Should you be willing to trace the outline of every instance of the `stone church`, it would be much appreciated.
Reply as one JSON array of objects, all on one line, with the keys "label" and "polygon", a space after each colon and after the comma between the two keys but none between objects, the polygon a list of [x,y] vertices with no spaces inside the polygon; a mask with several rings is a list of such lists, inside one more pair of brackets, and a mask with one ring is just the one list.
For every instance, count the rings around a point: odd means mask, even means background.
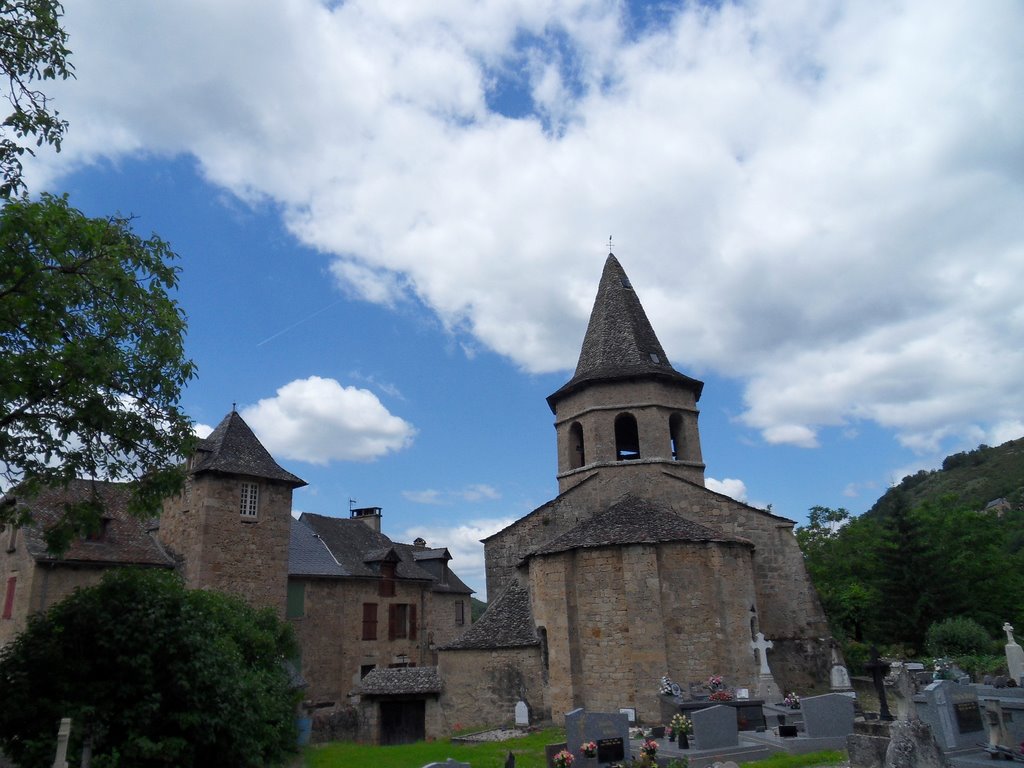
[{"label": "stone church", "polygon": [[752,641],[759,631],[774,643],[767,659],[779,687],[804,691],[827,685],[830,659],[829,629],[794,536],[795,522],[706,489],[696,407],[704,384],[673,369],[623,268],[611,253],[607,259],[574,376],[546,400],[553,413],[557,443],[559,495],[484,541],[489,608],[467,632],[441,650],[438,669],[445,684],[440,703],[449,722],[499,722],[507,720],[517,700],[526,701],[532,718],[562,720],[565,713],[580,706],[597,712],[634,708],[640,722],[660,722],[659,681],[664,674],[681,683],[701,681],[714,674],[755,694],[763,681]]}]

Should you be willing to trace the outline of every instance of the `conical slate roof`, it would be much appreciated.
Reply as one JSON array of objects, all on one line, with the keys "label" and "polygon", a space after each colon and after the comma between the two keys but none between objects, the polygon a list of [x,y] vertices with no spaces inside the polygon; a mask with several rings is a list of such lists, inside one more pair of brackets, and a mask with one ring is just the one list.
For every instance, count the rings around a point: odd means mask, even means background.
[{"label": "conical slate roof", "polygon": [[614,255],[608,254],[574,376],[567,384],[546,399],[553,410],[562,397],[590,382],[635,378],[655,377],[673,380],[693,390],[698,400],[704,383],[679,373],[671,365],[626,274]]},{"label": "conical slate roof", "polygon": [[237,412],[233,411],[225,417],[211,434],[199,443],[194,463],[191,469],[193,473],[208,471],[246,475],[285,483],[295,487],[305,486],[306,482],[280,467]]},{"label": "conical slate roof", "polygon": [[748,540],[728,534],[718,529],[694,522],[657,503],[631,495],[626,496],[563,534],[529,553],[526,558],[543,555],[549,555],[576,549],[639,544],[653,544],[682,541],[693,542],[725,542],[753,546]]}]

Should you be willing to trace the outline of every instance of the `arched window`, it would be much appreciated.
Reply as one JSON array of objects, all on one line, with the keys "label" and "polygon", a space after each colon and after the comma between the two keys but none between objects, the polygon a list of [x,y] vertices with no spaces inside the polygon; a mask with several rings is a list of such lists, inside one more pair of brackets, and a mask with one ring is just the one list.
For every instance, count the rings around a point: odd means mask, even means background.
[{"label": "arched window", "polygon": [[640,458],[640,452],[637,422],[634,416],[628,413],[624,413],[617,416],[615,420],[615,436],[617,460],[621,461],[628,460],[635,460]]},{"label": "arched window", "polygon": [[669,424],[671,451],[672,459],[678,461],[684,457],[683,442],[683,422],[681,414],[675,413],[670,416]]},{"label": "arched window", "polygon": [[570,456],[569,458],[570,468],[575,469],[584,466],[586,462],[583,431],[582,425],[578,422],[574,422],[571,426],[569,432],[569,442]]}]

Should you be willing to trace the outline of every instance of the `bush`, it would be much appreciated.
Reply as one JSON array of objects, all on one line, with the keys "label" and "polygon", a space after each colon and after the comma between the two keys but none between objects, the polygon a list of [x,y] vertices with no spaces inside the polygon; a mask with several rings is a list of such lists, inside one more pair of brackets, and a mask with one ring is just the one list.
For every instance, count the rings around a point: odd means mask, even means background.
[{"label": "bush", "polygon": [[928,629],[926,635],[926,650],[934,657],[953,657],[973,655],[986,655],[992,651],[993,641],[989,634],[978,622],[966,617],[956,617],[933,623]]},{"label": "bush", "polygon": [[974,681],[979,681],[986,675],[998,676],[1008,674],[1007,662],[1005,654],[999,655],[974,655],[955,656],[956,664],[967,673],[971,675]]}]

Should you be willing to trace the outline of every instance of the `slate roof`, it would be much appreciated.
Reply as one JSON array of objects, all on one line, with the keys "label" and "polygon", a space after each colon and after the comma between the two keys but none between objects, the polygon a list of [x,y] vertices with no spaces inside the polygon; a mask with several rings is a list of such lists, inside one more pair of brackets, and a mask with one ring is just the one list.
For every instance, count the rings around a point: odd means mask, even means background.
[{"label": "slate roof", "polygon": [[749,541],[723,532],[715,528],[694,522],[657,503],[632,495],[628,495],[568,531],[527,554],[526,559],[535,556],[554,554],[575,549],[636,544],[651,544],[680,541],[701,542],[727,542],[753,546]]},{"label": "slate roof", "polygon": [[[402,543],[394,545],[402,557],[409,556],[421,568],[429,572],[436,581],[430,590],[441,593],[472,595],[475,591],[463,582],[446,564],[453,558],[447,548],[426,548]],[[442,574],[447,571],[446,583],[442,583]]]},{"label": "slate roof", "polygon": [[[15,497],[16,506],[30,509],[32,523],[22,527],[22,538],[29,554],[38,562],[56,563],[110,565],[121,564],[172,567],[175,562],[150,533],[157,528],[156,520],[142,520],[126,512],[132,488],[129,484],[86,480],[73,480],[65,487],[45,490],[32,499],[20,499],[15,492],[5,498]],[[104,504],[103,517],[108,519],[103,536],[97,540],[74,539],[61,557],[55,557],[48,552],[44,536],[45,530],[59,522],[63,517],[65,504],[88,500],[92,494],[96,495]]]},{"label": "slate roof", "polygon": [[302,576],[343,576],[348,575],[334,557],[324,542],[305,522],[293,519],[291,523],[289,549],[289,575]]},{"label": "slate roof", "polygon": [[306,482],[281,467],[277,463],[237,412],[233,411],[226,416],[209,436],[199,442],[191,471],[195,473],[211,471],[245,475],[285,483],[295,488],[305,486]]},{"label": "slate roof", "polygon": [[484,613],[457,639],[442,648],[456,650],[509,648],[514,647],[534,646],[540,643],[530,605],[530,598],[528,590],[513,579],[506,589],[489,605]]},{"label": "slate roof", "polygon": [[440,675],[436,666],[426,666],[422,667],[388,668],[375,668],[364,677],[357,688],[357,692],[363,695],[375,696],[425,694],[436,694],[441,692],[442,687]]},{"label": "slate roof", "polygon": [[608,254],[574,376],[562,387],[546,399],[553,412],[558,400],[589,383],[642,377],[647,378],[654,377],[676,382],[692,390],[699,401],[704,383],[681,374],[672,367],[625,272],[613,254]]}]

